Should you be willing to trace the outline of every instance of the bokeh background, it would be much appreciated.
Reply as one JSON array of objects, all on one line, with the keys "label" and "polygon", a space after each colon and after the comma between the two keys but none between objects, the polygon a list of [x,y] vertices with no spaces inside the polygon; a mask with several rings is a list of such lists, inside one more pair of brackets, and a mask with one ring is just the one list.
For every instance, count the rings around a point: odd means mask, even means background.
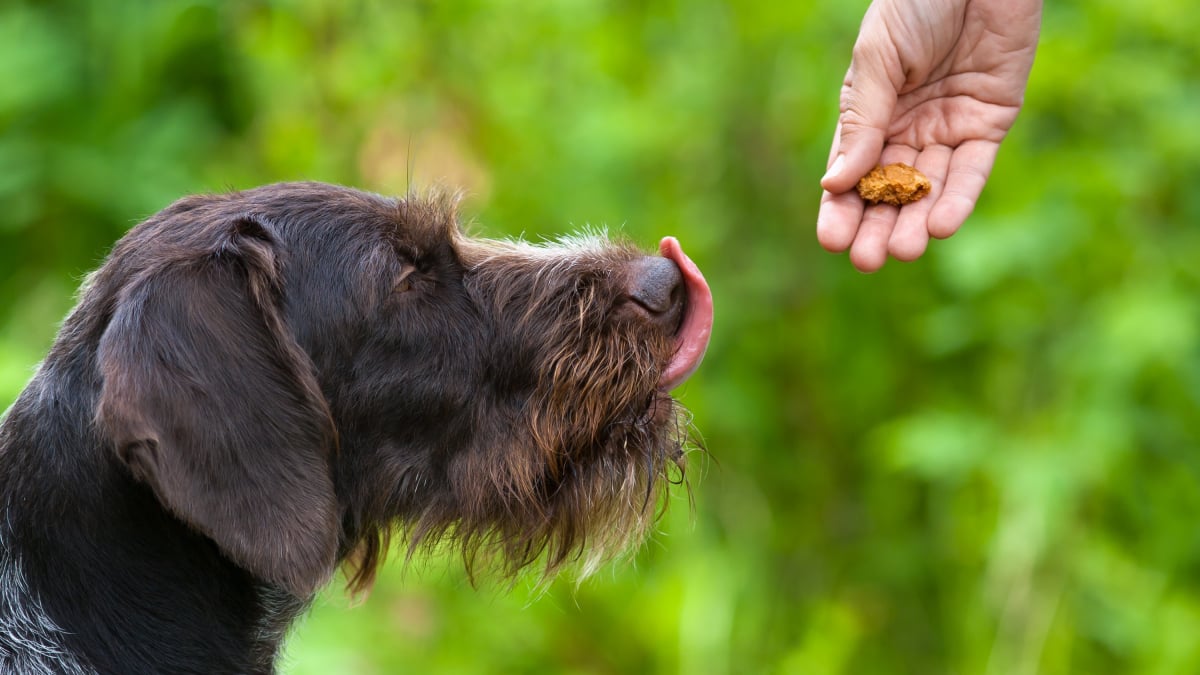
[{"label": "bokeh background", "polygon": [[390,566],[365,602],[332,587],[293,634],[283,671],[297,675],[337,673],[1200,673],[1200,33],[1200,14],[1191,0],[1057,0],[1048,6],[1026,108],[1005,146],[977,212],[954,239],[934,243],[926,258],[866,276],[816,244],[813,225],[839,88],[865,2],[515,0],[424,2],[3,1],[0,5],[0,408],[8,407],[47,348],[79,282],[127,228],[185,193],[243,188],[281,179],[320,179],[395,194],[438,183],[466,189],[464,212],[487,235],[547,236],[599,224],[648,246],[677,234],[714,287],[718,323],[705,365],[680,393],[712,458],[692,457],[693,509],[679,491],[657,535],[638,554],[584,582],[472,588],[452,555]]}]

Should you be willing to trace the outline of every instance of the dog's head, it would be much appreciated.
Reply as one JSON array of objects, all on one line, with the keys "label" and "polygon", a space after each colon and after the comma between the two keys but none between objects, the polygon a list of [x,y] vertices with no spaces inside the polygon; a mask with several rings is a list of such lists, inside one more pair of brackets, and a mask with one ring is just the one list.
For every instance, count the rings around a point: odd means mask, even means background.
[{"label": "dog's head", "polygon": [[701,275],[672,238],[664,240],[658,257],[595,236],[542,245],[474,239],[462,234],[448,199],[384,198],[338,187],[308,183],[269,186],[245,192],[183,199],[129,232],[88,284],[80,304],[95,309],[101,389],[95,421],[118,461],[180,519],[212,539],[230,559],[265,580],[305,597],[326,581],[339,560],[357,561],[356,583],[367,584],[397,520],[415,543],[453,539],[470,565],[480,553],[509,573],[543,558],[548,572],[581,555],[593,562],[636,541],[654,518],[659,493],[682,456],[686,430],[669,392],[696,368],[706,346],[712,318],[711,297]]}]

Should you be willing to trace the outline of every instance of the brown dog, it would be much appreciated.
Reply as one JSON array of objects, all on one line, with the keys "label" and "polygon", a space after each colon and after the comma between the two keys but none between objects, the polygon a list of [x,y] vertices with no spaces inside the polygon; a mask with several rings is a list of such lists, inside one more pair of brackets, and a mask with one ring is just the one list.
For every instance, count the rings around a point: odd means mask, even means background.
[{"label": "brown dog", "polygon": [[0,671],[18,673],[269,673],[286,628],[341,563],[349,564],[352,585],[369,585],[393,525],[400,525],[412,544],[453,539],[469,564],[488,560],[508,574],[542,559],[549,574],[571,559],[594,563],[638,541],[652,520],[670,468],[681,460],[686,432],[669,391],[696,369],[707,344],[712,318],[711,296],[698,270],[669,237],[655,258],[594,236],[546,246],[475,239],[464,236],[446,199],[390,199],[330,185],[303,183],[183,199],[132,230],[86,283],[52,350],[0,426]]}]

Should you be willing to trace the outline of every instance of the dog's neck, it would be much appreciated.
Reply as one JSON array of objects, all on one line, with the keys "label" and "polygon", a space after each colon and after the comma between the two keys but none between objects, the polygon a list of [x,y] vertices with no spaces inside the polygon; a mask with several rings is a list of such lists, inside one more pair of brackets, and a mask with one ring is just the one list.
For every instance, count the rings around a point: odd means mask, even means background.
[{"label": "dog's neck", "polygon": [[213,543],[165,511],[150,489],[134,481],[95,434],[90,416],[98,389],[86,364],[54,359],[53,354],[0,423],[0,579],[6,587],[0,605],[0,672],[192,672],[186,669],[202,663],[206,673],[270,673],[289,624],[307,603],[263,584],[225,558]]}]

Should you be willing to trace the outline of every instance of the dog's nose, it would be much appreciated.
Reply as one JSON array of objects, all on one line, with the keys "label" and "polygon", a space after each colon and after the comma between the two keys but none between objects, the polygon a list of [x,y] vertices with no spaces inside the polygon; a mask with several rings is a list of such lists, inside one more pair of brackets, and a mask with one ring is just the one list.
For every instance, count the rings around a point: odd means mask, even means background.
[{"label": "dog's nose", "polygon": [[673,331],[678,328],[686,298],[686,292],[681,272],[673,260],[661,257],[647,257],[633,263],[628,291],[629,298],[647,312],[652,320],[665,326]]}]

